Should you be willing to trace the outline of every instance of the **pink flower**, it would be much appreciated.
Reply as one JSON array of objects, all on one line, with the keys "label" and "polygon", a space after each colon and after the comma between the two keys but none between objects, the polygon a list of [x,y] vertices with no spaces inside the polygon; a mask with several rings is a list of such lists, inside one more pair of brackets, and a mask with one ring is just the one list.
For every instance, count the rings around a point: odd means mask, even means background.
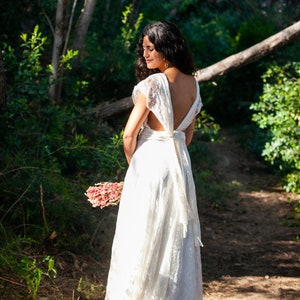
[{"label": "pink flower", "polygon": [[86,192],[85,194],[88,198],[88,201],[93,205],[91,206],[96,207],[100,206],[101,209],[108,206],[114,205],[118,205],[118,204],[120,200],[123,187],[123,182],[102,182],[89,187]]}]

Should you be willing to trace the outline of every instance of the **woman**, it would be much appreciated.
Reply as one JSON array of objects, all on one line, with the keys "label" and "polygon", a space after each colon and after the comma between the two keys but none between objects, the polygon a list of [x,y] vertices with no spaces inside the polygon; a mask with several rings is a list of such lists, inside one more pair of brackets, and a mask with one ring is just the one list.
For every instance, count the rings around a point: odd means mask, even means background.
[{"label": "woman", "polygon": [[198,84],[192,75],[195,69],[185,40],[176,26],[163,20],[146,26],[139,41],[138,48],[139,55],[136,67],[136,75],[140,82],[135,86],[132,96],[135,105],[130,115],[124,131],[124,150],[129,166],[124,182],[112,252],[106,295],[106,300],[202,300],[202,280],[200,250],[200,228],[196,202],[195,189],[187,146],[192,140],[195,118],[202,106]]}]

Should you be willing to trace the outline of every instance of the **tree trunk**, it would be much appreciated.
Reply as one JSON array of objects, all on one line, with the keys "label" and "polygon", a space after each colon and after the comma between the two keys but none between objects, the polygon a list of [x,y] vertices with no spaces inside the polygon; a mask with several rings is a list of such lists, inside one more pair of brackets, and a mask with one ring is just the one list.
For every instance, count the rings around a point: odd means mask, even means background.
[{"label": "tree trunk", "polygon": [[[300,21],[299,21],[276,34],[249,48],[236,54],[230,56],[221,61],[203,69],[197,71],[195,76],[199,83],[209,81],[257,60],[269,54],[276,49],[285,45],[295,39],[300,35]],[[105,102],[86,112],[87,113],[95,113],[100,118],[107,118],[126,111],[134,107],[130,97],[127,97],[115,102]]]},{"label": "tree trunk", "polygon": [[84,7],[81,12],[76,28],[75,37],[72,48],[73,50],[77,50],[79,51],[79,55],[73,59],[73,62],[72,67],[76,69],[77,66],[84,47],[84,42],[87,34],[88,28],[90,24],[95,7],[97,0],[85,0]]},{"label": "tree trunk", "polygon": [[60,59],[63,51],[65,39],[66,28],[68,7],[69,5],[69,0],[58,0],[56,11],[56,23],[54,37],[53,47],[52,58],[51,62],[52,70],[50,77],[50,83],[49,96],[51,101],[60,104],[61,100],[62,72],[60,65]]},{"label": "tree trunk", "polygon": [[133,106],[131,97],[127,97],[122,99],[115,102],[111,102],[107,101],[108,102],[103,102],[99,104],[93,108],[89,109],[83,113],[86,114],[95,114],[97,118],[104,119],[125,112],[131,109]]},{"label": "tree trunk", "polygon": [[2,54],[0,48],[0,108],[4,108],[6,105],[7,96],[6,85],[6,79],[4,70]]},{"label": "tree trunk", "polygon": [[131,26],[132,28],[136,22],[138,14],[139,9],[141,2],[140,0],[133,0],[132,3],[132,11],[129,18],[129,22]]}]

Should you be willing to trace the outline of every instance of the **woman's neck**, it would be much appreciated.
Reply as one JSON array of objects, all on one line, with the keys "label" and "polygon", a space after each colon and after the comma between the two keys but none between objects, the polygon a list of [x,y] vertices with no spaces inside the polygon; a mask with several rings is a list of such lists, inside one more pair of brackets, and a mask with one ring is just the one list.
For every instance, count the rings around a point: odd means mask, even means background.
[{"label": "woman's neck", "polygon": [[181,73],[180,70],[175,67],[170,67],[168,68],[163,72],[167,77],[170,82],[174,82],[178,75],[180,76]]}]

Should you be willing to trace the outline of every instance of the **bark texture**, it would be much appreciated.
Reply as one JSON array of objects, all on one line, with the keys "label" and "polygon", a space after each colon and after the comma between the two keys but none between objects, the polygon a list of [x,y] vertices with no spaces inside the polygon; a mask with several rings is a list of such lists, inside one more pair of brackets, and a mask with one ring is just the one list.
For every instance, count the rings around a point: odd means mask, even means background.
[{"label": "bark texture", "polygon": [[84,46],[84,42],[92,17],[97,0],[85,0],[84,7],[82,10],[76,29],[75,40],[74,38],[73,46],[73,50],[79,50],[79,52],[81,52]]},{"label": "bark texture", "polygon": [[52,56],[51,62],[52,70],[50,77],[50,82],[49,97],[52,102],[60,103],[61,101],[60,96],[61,98],[61,74],[62,70],[60,68],[60,60],[63,50],[65,40],[66,28],[66,18],[69,0],[58,0],[56,11],[56,25],[55,27],[54,38]]}]

